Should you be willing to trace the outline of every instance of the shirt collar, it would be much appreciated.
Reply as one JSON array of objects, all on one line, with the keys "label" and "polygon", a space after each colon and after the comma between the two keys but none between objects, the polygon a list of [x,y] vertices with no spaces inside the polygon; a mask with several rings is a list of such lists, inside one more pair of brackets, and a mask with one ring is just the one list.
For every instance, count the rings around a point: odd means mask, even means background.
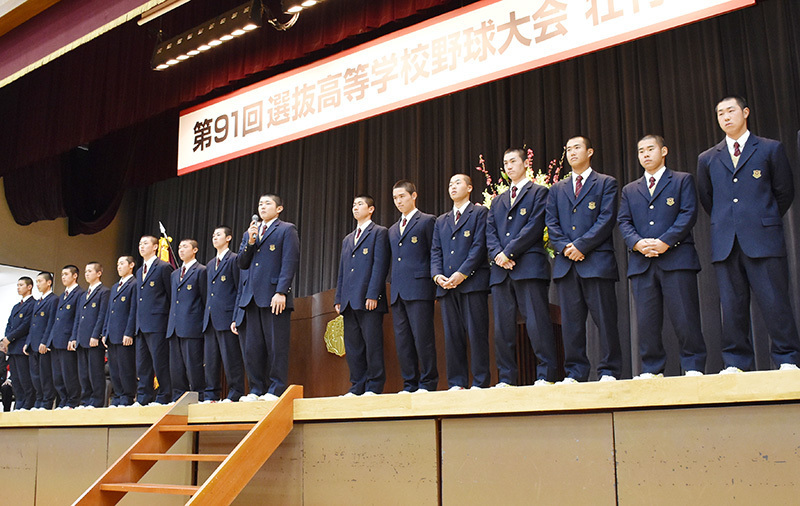
[{"label": "shirt collar", "polygon": [[216,258],[220,260],[220,261],[224,259],[225,255],[228,253],[229,249],[229,248],[226,247],[223,251],[219,252],[216,256]]},{"label": "shirt collar", "polygon": [[747,130],[742,136],[737,139],[733,139],[727,136],[726,137],[726,141],[729,151],[732,155],[734,152],[734,143],[739,142],[740,152],[743,151],[744,147],[746,143],[749,138],[750,134],[749,130]]},{"label": "shirt collar", "polygon": [[123,283],[123,284],[129,280],[129,279],[133,277],[133,275],[131,274],[129,274],[120,279],[119,282]]},{"label": "shirt collar", "polygon": [[509,188],[509,191],[512,187],[516,187],[518,191],[527,184],[530,180],[526,175],[519,183],[515,184],[517,185],[512,184]]},{"label": "shirt collar", "polygon": [[24,297],[23,296],[22,302],[23,302],[27,301],[31,296],[32,298],[32,294],[28,295]]},{"label": "shirt collar", "polygon": [[88,287],[88,290],[93,290],[101,285],[103,283],[100,281],[98,281]]},{"label": "shirt collar", "polygon": [[155,255],[145,262],[144,260],[144,265],[146,265],[148,270],[148,272],[157,258],[157,255]]},{"label": "shirt collar", "polygon": [[[582,178],[582,184],[585,184],[585,182],[591,174],[592,173],[592,169],[593,168],[589,167],[581,174],[580,175]],[[577,176],[579,175],[573,174],[572,179],[573,190],[575,189],[577,181]]]},{"label": "shirt collar", "polygon": [[50,289],[43,293],[41,295],[41,299],[39,300],[43,299],[51,293],[52,293],[52,289]]},{"label": "shirt collar", "polygon": [[192,258],[187,264],[186,261],[183,265],[186,271],[194,265],[195,262],[196,264],[196,258]]},{"label": "shirt collar", "polygon": [[372,223],[372,220],[368,220],[362,225],[357,227],[357,229],[360,229],[362,233],[363,233],[366,228]]},{"label": "shirt collar", "polygon": [[266,227],[265,230],[270,228],[269,227],[279,218],[275,217],[277,218],[274,218],[268,222],[265,223]]},{"label": "shirt collar", "polygon": [[406,215],[403,215],[402,218],[404,218],[408,221],[407,222],[415,215],[418,210],[419,209],[415,208],[413,210]]},{"label": "shirt collar", "polygon": [[471,203],[469,200],[460,208],[459,208],[454,205],[453,209],[454,213],[457,211],[458,211],[463,215],[466,209],[469,205]]},{"label": "shirt collar", "polygon": [[68,295],[79,285],[75,284],[68,288],[65,288],[65,292],[63,293],[66,295]]},{"label": "shirt collar", "polygon": [[655,178],[655,183],[654,187],[657,186],[666,169],[665,165],[654,174],[650,174],[645,171],[644,173],[644,177],[649,187],[650,178],[653,177]]}]

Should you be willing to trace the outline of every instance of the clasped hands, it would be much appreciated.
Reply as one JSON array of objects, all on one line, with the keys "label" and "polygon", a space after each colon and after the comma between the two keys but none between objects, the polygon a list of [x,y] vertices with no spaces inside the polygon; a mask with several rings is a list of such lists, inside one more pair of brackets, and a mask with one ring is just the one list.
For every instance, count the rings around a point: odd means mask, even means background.
[{"label": "clasped hands", "polygon": [[642,253],[645,257],[652,258],[658,257],[669,249],[668,245],[659,239],[649,238],[639,240],[634,246],[634,250]]},{"label": "clasped hands", "polygon": [[501,252],[496,255],[494,259],[494,263],[500,267],[508,270],[512,270],[516,264],[515,261],[511,260],[502,252]]},{"label": "clasped hands", "polygon": [[461,284],[466,278],[466,276],[456,270],[451,276],[447,277],[441,274],[436,276],[434,280],[437,284],[443,288],[447,289],[451,289],[455,288]]},{"label": "clasped hands", "polygon": [[581,261],[585,259],[585,255],[579,250],[575,247],[573,243],[569,243],[564,249],[562,253],[567,258],[571,260],[576,262]]}]

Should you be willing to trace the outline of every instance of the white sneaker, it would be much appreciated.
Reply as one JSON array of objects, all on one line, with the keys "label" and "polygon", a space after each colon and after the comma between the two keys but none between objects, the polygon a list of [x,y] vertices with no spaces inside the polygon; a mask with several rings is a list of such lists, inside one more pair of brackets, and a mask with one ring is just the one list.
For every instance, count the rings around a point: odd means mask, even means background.
[{"label": "white sneaker", "polygon": [[[86,409],[95,409],[95,406],[89,405],[87,405],[82,408]],[[66,408],[64,409],[68,409],[70,408]]]},{"label": "white sneaker", "polygon": [[216,401],[208,400],[204,400],[199,402],[198,404],[210,404]]},{"label": "white sneaker", "polygon": [[653,374],[655,373],[641,373],[641,374],[633,377],[634,380],[641,380],[654,379],[663,378],[663,373]]},{"label": "white sneaker", "polygon": [[223,403],[232,403],[233,401],[232,399],[226,398],[218,402]]},{"label": "white sneaker", "polygon": [[266,393],[258,397],[259,400],[264,401],[275,401],[279,399],[279,397],[271,393]]},{"label": "white sneaker", "polygon": [[615,381],[618,379],[617,378],[611,375],[602,375],[599,380],[599,382],[608,382]]},{"label": "white sneaker", "polygon": [[559,384],[575,384],[579,383],[576,379],[569,377],[567,377],[562,380],[556,383]]},{"label": "white sneaker", "polygon": [[419,388],[415,391],[411,393],[416,394],[429,393],[429,390],[428,390],[424,388]]},{"label": "white sneaker", "polygon": [[696,370],[687,370],[684,375],[687,377],[693,377],[704,376],[703,372]]},{"label": "white sneaker", "polygon": [[500,382],[491,388],[508,388],[513,386],[509,384],[504,382]]},{"label": "white sneaker", "polygon": [[548,381],[544,379],[537,379],[534,383],[533,385],[536,386],[549,386],[555,384],[552,382]]},{"label": "white sneaker", "polygon": [[345,394],[339,396],[342,397],[346,397],[344,398],[350,397],[354,397],[358,396],[354,393],[352,392],[348,392]]},{"label": "white sneaker", "polygon": [[483,388],[476,385],[474,385],[470,387],[469,390],[480,390]]},{"label": "white sneaker", "polygon": [[402,395],[411,394],[411,392],[406,390],[402,390],[396,393]]},{"label": "white sneaker", "polygon": [[377,393],[370,391],[366,391],[361,395],[364,396],[374,396],[378,395]]},{"label": "white sneaker", "polygon": [[800,366],[799,368],[796,364],[790,363],[784,363],[779,365],[779,370],[783,371],[792,370],[800,370]]},{"label": "white sneaker", "polygon": [[448,391],[460,391],[465,390],[464,387],[457,385],[456,385],[449,388]]},{"label": "white sneaker", "polygon": [[137,401],[127,407],[142,407],[142,404],[141,404]]},{"label": "white sneaker", "polygon": [[239,402],[254,402],[259,400],[259,396],[253,393],[251,393],[240,397]]},{"label": "white sneaker", "polygon": [[719,372],[720,375],[735,374],[743,373],[743,371],[739,368],[733,366],[729,366]]},{"label": "white sneaker", "polygon": [[156,401],[154,401],[150,403],[146,406],[163,406],[165,405],[161,403]]}]

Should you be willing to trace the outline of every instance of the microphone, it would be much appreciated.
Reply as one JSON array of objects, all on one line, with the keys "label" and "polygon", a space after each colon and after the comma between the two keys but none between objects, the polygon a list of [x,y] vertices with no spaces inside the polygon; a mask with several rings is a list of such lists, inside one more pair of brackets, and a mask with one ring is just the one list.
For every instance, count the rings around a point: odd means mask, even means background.
[{"label": "microphone", "polygon": [[256,222],[256,224],[259,220],[259,216],[257,214],[253,214],[251,218],[251,222]]}]

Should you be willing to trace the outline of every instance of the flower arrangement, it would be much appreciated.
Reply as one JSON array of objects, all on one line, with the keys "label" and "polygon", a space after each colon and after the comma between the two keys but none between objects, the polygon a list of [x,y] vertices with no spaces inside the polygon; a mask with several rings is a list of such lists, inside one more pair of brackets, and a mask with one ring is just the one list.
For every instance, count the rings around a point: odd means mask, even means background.
[{"label": "flower arrangement", "polygon": [[[565,148],[562,152],[560,159],[554,159],[549,162],[547,172],[540,171],[536,173],[533,172],[533,163],[534,153],[531,148],[525,148],[527,151],[527,158],[528,166],[526,176],[537,184],[549,188],[561,179],[568,177],[569,173],[561,175],[565,156]],[[484,174],[486,182],[486,189],[482,192],[483,200],[482,205],[490,209],[493,199],[505,192],[510,188],[510,182],[508,177],[503,168],[500,169],[500,178],[496,183],[492,184],[492,178],[485,166],[485,160],[482,154],[479,157],[479,164],[476,169]],[[543,239],[545,248],[551,258],[554,258],[555,252],[550,242],[547,227],[545,227]]]}]

